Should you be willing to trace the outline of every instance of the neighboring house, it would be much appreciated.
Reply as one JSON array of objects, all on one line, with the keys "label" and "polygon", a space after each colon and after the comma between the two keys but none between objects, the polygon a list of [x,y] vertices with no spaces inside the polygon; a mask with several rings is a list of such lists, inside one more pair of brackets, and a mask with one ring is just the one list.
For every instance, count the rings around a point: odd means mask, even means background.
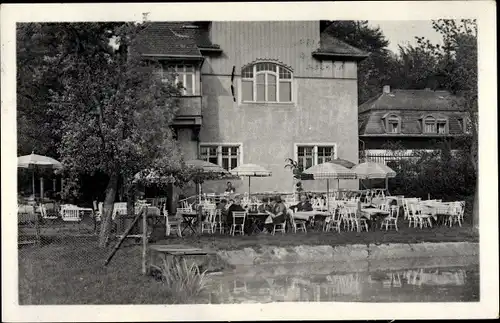
[{"label": "neighboring house", "polygon": [[[154,23],[143,31],[138,52],[146,58],[157,59],[164,63],[162,74],[175,73],[185,87],[182,105],[173,126],[183,150],[185,159],[203,159],[219,165],[229,170],[243,163],[258,164],[272,171],[272,177],[253,179],[252,192],[276,191],[287,192],[293,191],[293,173],[284,167],[286,158],[292,158],[307,167],[326,161],[332,156],[350,160],[354,162],[358,161],[357,94],[357,62],[367,57],[367,53],[331,37],[326,31],[320,32],[320,21],[270,21],[242,22],[214,21],[210,22],[198,22]],[[204,191],[223,191],[225,183],[216,181],[203,184]],[[307,182],[305,188],[326,189],[325,181]],[[237,192],[247,192],[247,181],[235,181]],[[353,181],[347,185],[357,188],[357,182]]]},{"label": "neighboring house", "polygon": [[[453,139],[468,133],[467,114],[460,106],[457,97],[446,91],[436,91],[428,89],[420,90],[391,90],[389,86],[384,86],[380,94],[359,106],[359,124],[360,156],[369,160],[384,163],[392,159],[394,155],[401,157],[412,157],[418,150],[433,151],[436,147],[436,143],[443,138],[449,140],[453,147]],[[394,143],[399,142],[403,149],[396,151],[389,151],[385,149],[390,142]]]}]

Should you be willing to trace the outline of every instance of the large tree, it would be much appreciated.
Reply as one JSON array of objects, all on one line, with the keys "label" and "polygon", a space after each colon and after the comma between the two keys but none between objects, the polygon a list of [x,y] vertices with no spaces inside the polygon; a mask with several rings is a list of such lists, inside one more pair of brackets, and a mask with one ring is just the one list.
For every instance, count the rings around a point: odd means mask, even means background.
[{"label": "large tree", "polygon": [[477,26],[475,20],[437,20],[433,22],[433,28],[442,35],[443,42],[442,46],[432,43],[423,37],[417,38],[419,50],[433,56],[439,63],[435,74],[438,75],[441,87],[457,95],[457,100],[453,103],[464,108],[468,115],[468,122],[467,124],[469,135],[463,138],[463,148],[469,157],[469,161],[476,173],[476,188],[474,197],[473,218],[473,223],[477,227],[479,222],[478,195],[478,135],[478,79],[477,75],[478,71],[477,54]]},{"label": "large tree", "polygon": [[[67,192],[77,187],[79,174],[104,173],[109,179],[106,190],[99,242],[100,246],[105,246],[110,232],[112,210],[119,182],[122,178],[126,187],[131,187],[134,174],[143,169],[154,169],[161,175],[170,175],[181,168],[181,155],[169,127],[175,114],[178,103],[178,88],[161,81],[155,72],[160,66],[158,62],[144,60],[128,52],[140,32],[148,24],[120,23],[59,23],[47,25],[37,25],[40,42],[52,37],[58,40],[56,46],[37,63],[57,76],[57,85],[48,89],[49,100],[44,112],[60,120],[60,127],[54,131],[61,139],[57,149],[65,170]],[[110,39],[116,39],[116,46],[111,46]]]}]

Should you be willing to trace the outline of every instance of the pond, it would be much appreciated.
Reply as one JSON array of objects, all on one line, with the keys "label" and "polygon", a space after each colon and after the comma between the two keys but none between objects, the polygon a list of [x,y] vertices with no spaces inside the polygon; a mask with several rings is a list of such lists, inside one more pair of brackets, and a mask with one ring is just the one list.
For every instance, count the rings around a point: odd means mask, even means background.
[{"label": "pond", "polygon": [[348,302],[479,302],[479,262],[477,257],[455,257],[457,258],[399,259],[374,262],[363,261],[336,263],[286,264],[245,267],[210,275],[209,286],[204,294],[205,301],[215,304],[226,303],[306,302],[326,302],[331,301]]}]

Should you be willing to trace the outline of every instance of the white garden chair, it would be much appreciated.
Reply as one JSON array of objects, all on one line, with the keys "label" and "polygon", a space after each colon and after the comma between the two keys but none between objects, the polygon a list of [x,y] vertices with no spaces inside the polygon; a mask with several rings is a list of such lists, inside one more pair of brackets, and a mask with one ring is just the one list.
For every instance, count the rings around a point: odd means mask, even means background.
[{"label": "white garden chair", "polygon": [[398,231],[397,223],[399,215],[399,207],[394,205],[390,207],[389,216],[385,217],[381,225],[382,229],[385,225],[386,232],[389,228],[389,227],[393,227]]},{"label": "white garden chair", "polygon": [[414,217],[415,217],[414,221],[416,220],[415,224],[419,226],[421,230],[424,227],[431,227],[432,229],[432,224],[431,220],[432,214],[423,212],[422,209],[421,205],[417,204],[411,204],[412,212]]},{"label": "white garden chair", "polygon": [[213,231],[214,233],[217,232],[217,228],[221,234],[224,233],[224,225],[222,217],[222,213],[221,209],[216,209],[215,211],[215,215]]},{"label": "white garden chair", "polygon": [[233,221],[232,225],[230,229],[230,235],[234,236],[237,232],[241,234],[242,236],[244,233],[244,227],[245,221],[247,214],[245,211],[233,211],[232,213]]},{"label": "white garden chair", "polygon": [[215,208],[210,208],[205,210],[208,210],[206,211],[207,213],[204,221],[202,221],[202,228],[201,233],[205,232],[206,231],[211,234],[214,233],[215,221]]},{"label": "white garden chair", "polygon": [[302,231],[306,233],[307,233],[306,224],[306,220],[301,219],[295,220],[293,213],[294,213],[293,211],[292,214],[289,215],[291,224],[295,234],[298,231]]},{"label": "white garden chair", "polygon": [[176,231],[178,236],[182,238],[181,226],[182,221],[179,217],[175,216],[169,216],[168,211],[166,208],[166,204],[164,204],[163,210],[164,218],[165,216],[166,230],[166,235],[169,236],[173,229],[174,230]]},{"label": "white garden chair", "polygon": [[329,232],[327,231],[333,230],[331,229],[338,231],[336,232],[340,232],[340,227],[342,223],[342,218],[341,209],[339,206],[339,208],[332,210],[331,215],[326,219],[325,220],[325,226],[324,231]]},{"label": "white garden chair", "polygon": [[78,206],[72,205],[65,205],[61,207],[61,217],[63,221],[74,222],[80,222],[81,220],[81,216],[80,209]]}]

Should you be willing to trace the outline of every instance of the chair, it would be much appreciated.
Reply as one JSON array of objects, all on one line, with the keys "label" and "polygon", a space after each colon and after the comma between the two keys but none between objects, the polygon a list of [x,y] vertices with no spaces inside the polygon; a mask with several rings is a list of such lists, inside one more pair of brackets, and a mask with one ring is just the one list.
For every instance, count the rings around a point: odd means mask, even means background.
[{"label": "chair", "polygon": [[207,210],[207,214],[204,221],[202,221],[202,228],[201,233],[205,232],[205,230],[209,233],[214,233],[215,221],[215,208],[210,208],[208,209]]},{"label": "chair", "polygon": [[418,204],[411,204],[412,211],[414,219],[415,226],[419,225],[421,229],[424,227],[428,227],[426,226],[432,227],[431,218],[432,215],[427,213],[423,213],[422,211],[422,207]]},{"label": "chair", "polygon": [[289,215],[291,224],[295,234],[298,230],[301,230],[306,233],[307,233],[306,224],[306,220],[299,219],[297,220],[294,219],[293,213]]},{"label": "chair", "polygon": [[325,218],[325,224],[324,231],[328,232],[332,229],[334,229],[338,231],[336,232],[340,232],[340,226],[342,222],[341,213],[341,209],[342,208],[338,207],[334,209],[332,209],[331,214],[326,220]]},{"label": "chair", "polygon": [[216,209],[215,211],[215,215],[213,232],[215,233],[217,230],[218,227],[220,234],[224,233],[224,225],[222,217],[222,210],[220,209]]},{"label": "chair", "polygon": [[80,222],[81,220],[80,211],[79,207],[78,207],[74,205],[65,205],[65,206],[61,208],[61,217],[63,221],[74,222]]},{"label": "chair", "polygon": [[243,211],[233,211],[232,214],[233,219],[233,223],[230,229],[230,235],[234,236],[236,232],[239,232],[242,236],[244,233],[244,227],[245,221],[247,214],[247,212]]},{"label": "chair", "polygon": [[40,210],[42,219],[47,220],[53,220],[58,218],[56,211],[53,209],[51,210],[50,215],[47,209],[47,205],[41,204],[40,206]]},{"label": "chair", "polygon": [[182,221],[176,216],[169,216],[168,211],[166,208],[166,204],[164,204],[163,209],[163,213],[165,218],[166,226],[166,235],[169,236],[172,230],[176,230],[178,236],[182,238],[181,225]]},{"label": "chair", "polygon": [[397,223],[399,215],[399,207],[394,205],[390,207],[389,215],[386,217],[384,219],[381,225],[382,229],[385,225],[386,232],[387,231],[389,227],[395,227],[396,231],[398,231]]},{"label": "chair", "polygon": [[273,228],[272,235],[274,235],[276,231],[281,232],[283,235],[286,231],[286,218],[285,221],[281,223],[273,224]]}]

